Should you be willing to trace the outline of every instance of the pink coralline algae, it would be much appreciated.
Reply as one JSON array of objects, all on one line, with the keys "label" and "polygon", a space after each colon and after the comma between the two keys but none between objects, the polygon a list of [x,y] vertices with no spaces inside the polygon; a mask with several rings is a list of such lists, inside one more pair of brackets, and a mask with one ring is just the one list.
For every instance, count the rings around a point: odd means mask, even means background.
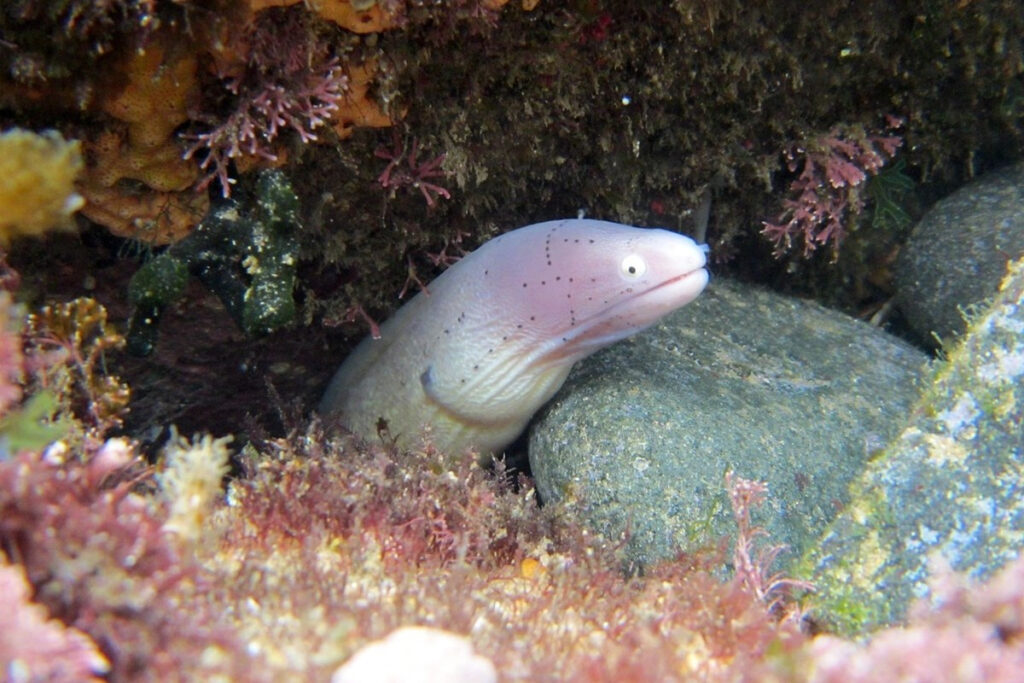
[{"label": "pink coralline algae", "polygon": [[[780,256],[791,248],[795,242],[803,242],[803,253],[806,258],[819,247],[830,244],[835,252],[846,235],[848,219],[859,215],[865,205],[862,192],[865,181],[880,171],[902,145],[902,136],[869,134],[860,126],[852,127],[836,127],[826,134],[810,141],[792,144],[784,153],[788,170],[800,174],[789,186],[791,196],[783,201],[783,209],[773,222],[765,222],[762,233],[774,243],[776,256]],[[899,127],[900,121],[890,116],[889,126],[894,129]]]},{"label": "pink coralline algae", "polygon": [[768,494],[767,483],[747,480],[729,471],[726,475],[726,486],[734,519],[737,526],[737,534],[733,555],[735,576],[734,581],[741,585],[772,611],[782,606],[790,591],[809,591],[814,589],[809,582],[788,578],[782,573],[769,573],[779,554],[786,548],[782,545],[765,545],[758,548],[756,540],[768,537],[766,529],[753,525],[750,512],[763,504]]},{"label": "pink coralline algae", "polygon": [[197,187],[201,191],[217,178],[225,197],[230,196],[230,187],[234,180],[229,177],[230,162],[246,158],[257,161],[276,162],[279,157],[276,145],[278,137],[290,129],[305,143],[317,141],[316,129],[329,124],[348,94],[349,79],[338,58],[329,54],[327,47],[311,36],[300,14],[290,13],[284,21],[276,22],[267,13],[257,19],[250,33],[251,49],[247,64],[241,73],[224,74],[222,79],[224,94],[234,99],[234,111],[225,118],[200,114],[196,118],[217,122],[209,131],[186,136],[193,142],[184,155],[186,159],[206,151],[199,167],[206,173]]},{"label": "pink coralline algae", "polygon": [[99,676],[109,671],[109,663],[96,646],[85,634],[54,619],[50,619],[46,609],[41,605],[30,601],[31,588],[21,567],[9,565],[0,557],[0,671],[7,681],[57,681],[62,680],[101,681]]},{"label": "pink coralline algae", "polygon": [[933,577],[930,582],[930,598],[919,601],[912,609],[907,624],[881,630],[865,642],[852,642],[835,636],[823,635],[813,640],[804,651],[811,661],[809,680],[815,683],[864,683],[880,679],[913,681],[1018,682],[1024,669],[1024,558],[1019,558],[1002,569],[985,584],[977,584],[954,572],[937,555],[932,564]]},{"label": "pink coralline algae", "polygon": [[418,140],[413,140],[407,153],[404,145],[396,134],[391,149],[381,145],[374,153],[376,157],[387,160],[388,164],[377,180],[381,187],[393,191],[405,187],[420,191],[429,207],[433,207],[438,197],[450,198],[450,192],[443,187],[430,181],[430,179],[444,177],[445,173],[440,167],[447,155],[443,154],[426,161],[420,161],[418,157],[420,150]]},{"label": "pink coralline algae", "polygon": [[[206,589],[202,572],[165,529],[166,511],[145,491],[152,474],[126,440],[112,439],[79,457],[68,445],[53,444],[44,454],[27,452],[0,462],[0,554],[17,563],[32,588],[32,598],[54,618],[71,628],[63,636],[72,650],[65,665],[109,672],[111,680],[140,680],[144,670],[152,680],[182,680],[182,666],[204,668],[199,654],[215,647],[227,653],[231,674],[238,676],[255,662],[241,653],[243,647],[230,631],[217,624],[219,613],[197,601],[196,595]],[[86,676],[36,677],[38,663],[31,663],[29,680],[90,680]],[[102,652],[102,660],[87,641],[70,634],[86,633]],[[0,611],[12,599],[0,585]],[[203,672],[195,671],[191,679],[207,679]],[[6,623],[0,618],[0,630],[7,632]],[[17,656],[31,651],[18,647]]]}]

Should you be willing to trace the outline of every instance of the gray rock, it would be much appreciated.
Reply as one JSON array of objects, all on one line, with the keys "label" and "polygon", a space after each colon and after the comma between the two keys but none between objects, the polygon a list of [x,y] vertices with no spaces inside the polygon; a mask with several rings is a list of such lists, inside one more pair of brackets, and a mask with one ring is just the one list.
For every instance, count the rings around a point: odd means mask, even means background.
[{"label": "gray rock", "polygon": [[924,339],[946,341],[962,333],[966,328],[963,313],[985,302],[996,292],[1008,262],[1024,255],[1024,164],[1018,164],[988,174],[962,188],[935,204],[914,229],[900,257],[895,271],[898,303],[912,328]]},{"label": "gray rock", "polygon": [[847,501],[847,485],[862,472],[867,459],[894,437],[918,392],[917,382],[926,359],[923,353],[868,325],[819,306],[728,281],[715,280],[700,298],[650,330],[583,361],[532,427],[529,444],[530,462],[543,501],[574,500],[590,525],[613,538],[629,529],[628,553],[641,563],[674,555],[677,551],[730,534],[735,529],[724,490],[724,472],[769,482],[771,496],[754,520],[769,529],[773,542],[789,544],[794,558],[818,537]]},{"label": "gray rock", "polygon": [[801,576],[812,576],[817,588],[818,614],[843,633],[865,631],[899,621],[914,598],[928,597],[929,565],[936,561],[983,581],[1024,550],[1024,261],[1014,263],[995,300],[982,316],[977,317],[948,360],[935,369],[935,377],[900,436],[872,463],[853,488],[853,500],[797,570]]}]

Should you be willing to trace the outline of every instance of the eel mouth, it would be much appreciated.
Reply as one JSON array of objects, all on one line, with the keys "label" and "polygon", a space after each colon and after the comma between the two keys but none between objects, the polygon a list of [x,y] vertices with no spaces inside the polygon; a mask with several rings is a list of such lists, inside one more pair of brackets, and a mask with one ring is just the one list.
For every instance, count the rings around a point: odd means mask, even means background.
[{"label": "eel mouth", "polygon": [[637,294],[623,303],[629,302],[652,295],[659,294],[659,290],[671,288],[671,292],[667,292],[666,299],[677,301],[670,310],[674,310],[693,301],[704,289],[709,279],[709,273],[706,268],[701,267],[660,283]]},{"label": "eel mouth", "polygon": [[708,284],[709,274],[702,264],[696,268],[633,293],[610,306],[581,321],[561,334],[543,356],[547,362],[575,361],[600,349],[648,328],[666,315],[696,299]]},{"label": "eel mouth", "polygon": [[595,318],[605,318],[629,325],[622,336],[627,336],[648,327],[664,316],[696,299],[708,284],[709,272],[702,266],[650,287],[618,302],[608,309],[597,314]]}]

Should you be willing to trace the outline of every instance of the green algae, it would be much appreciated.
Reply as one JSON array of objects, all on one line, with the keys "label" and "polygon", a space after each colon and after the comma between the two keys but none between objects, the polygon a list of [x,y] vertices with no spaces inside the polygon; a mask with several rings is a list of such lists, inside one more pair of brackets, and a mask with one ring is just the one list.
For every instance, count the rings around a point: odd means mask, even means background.
[{"label": "green algae", "polygon": [[151,353],[157,341],[157,333],[161,312],[184,294],[189,273],[193,275],[218,296],[241,329],[249,336],[265,335],[292,323],[297,315],[294,293],[298,260],[298,246],[295,236],[299,220],[299,202],[288,179],[281,171],[269,170],[261,173],[250,201],[225,200],[213,208],[194,232],[142,266],[129,282],[129,296],[135,307],[128,337],[129,349],[138,356]]},{"label": "green algae", "polygon": [[988,577],[1017,555],[1024,540],[1024,507],[1019,494],[1019,480],[1024,467],[1024,436],[1018,427],[1024,420],[1024,334],[1024,259],[1012,263],[1001,287],[983,314],[973,320],[961,342],[936,369],[931,386],[925,391],[904,430],[870,466],[854,486],[851,502],[818,544],[804,556],[796,575],[811,577],[817,587],[816,612],[832,628],[843,634],[868,632],[903,620],[913,599],[929,596],[929,578],[934,561],[981,580]]}]

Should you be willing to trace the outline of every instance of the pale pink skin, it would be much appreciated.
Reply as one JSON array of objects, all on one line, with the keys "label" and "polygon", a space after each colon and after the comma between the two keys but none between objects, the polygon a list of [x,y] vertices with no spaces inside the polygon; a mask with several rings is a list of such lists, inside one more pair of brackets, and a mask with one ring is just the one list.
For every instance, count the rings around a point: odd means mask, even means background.
[{"label": "pale pink skin", "polygon": [[389,436],[405,447],[414,447],[427,429],[430,440],[443,451],[455,454],[471,448],[482,454],[496,453],[517,437],[532,416],[560,387],[575,361],[643,329],[697,297],[708,282],[704,248],[687,237],[665,230],[640,228],[589,219],[568,219],[525,226],[489,241],[448,269],[381,326],[381,339],[366,338],[340,367],[320,403],[320,412],[361,436],[374,439],[385,422]]}]

